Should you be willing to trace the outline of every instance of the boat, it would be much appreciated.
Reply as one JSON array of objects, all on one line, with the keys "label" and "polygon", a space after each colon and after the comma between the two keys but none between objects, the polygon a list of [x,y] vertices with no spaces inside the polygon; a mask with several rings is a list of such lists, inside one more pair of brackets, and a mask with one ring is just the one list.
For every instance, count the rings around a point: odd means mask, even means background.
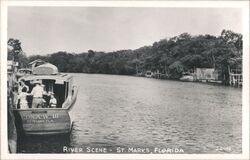
[{"label": "boat", "polygon": [[[27,93],[31,93],[33,87],[36,85],[33,83],[39,81],[44,87],[44,91],[49,95],[44,95],[43,100],[43,104],[41,108],[32,108],[32,95],[27,96],[28,107],[25,109],[20,109],[17,104],[14,110],[16,126],[19,133],[26,135],[40,135],[63,134],[67,134],[71,132],[72,124],[72,109],[77,98],[77,87],[73,85],[73,78],[71,75],[65,74],[58,72],[57,67],[49,63],[45,63],[34,68],[32,74],[26,75],[19,78],[19,82],[22,81],[29,88]],[[57,104],[53,108],[49,106],[49,100],[50,98],[49,93],[53,93],[57,100]]]},{"label": "boat", "polygon": [[145,77],[150,78],[152,78],[153,74],[154,73],[150,71],[146,71],[145,76]]},{"label": "boat", "polygon": [[194,76],[190,74],[183,74],[183,76],[179,79],[182,81],[189,82],[193,82],[194,80]]}]

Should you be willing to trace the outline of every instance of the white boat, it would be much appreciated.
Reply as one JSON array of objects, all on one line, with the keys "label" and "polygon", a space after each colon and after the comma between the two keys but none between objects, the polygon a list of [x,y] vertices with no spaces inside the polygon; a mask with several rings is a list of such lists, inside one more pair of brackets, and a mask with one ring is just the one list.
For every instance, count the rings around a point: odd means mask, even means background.
[{"label": "white boat", "polygon": [[145,74],[145,77],[150,78],[152,78],[153,74],[153,72],[149,71],[148,70]]},{"label": "white boat", "polygon": [[59,73],[57,67],[49,63],[46,63],[34,68],[32,74],[20,77],[19,81],[23,81],[29,89],[29,94],[34,86],[33,82],[38,80],[45,86],[44,89],[47,93],[53,93],[57,100],[57,104],[56,107],[50,108],[48,102],[49,96],[44,97],[44,103],[42,108],[32,108],[32,96],[28,96],[27,100],[29,108],[25,109],[19,109],[17,106],[15,110],[14,108],[14,113],[16,121],[16,126],[19,132],[28,135],[36,135],[59,134],[65,134],[70,133],[72,125],[72,118],[70,114],[77,97],[77,87],[73,85],[73,77],[67,74]]},{"label": "white boat", "polygon": [[192,82],[194,81],[194,76],[190,75],[183,75],[180,79],[181,81]]}]

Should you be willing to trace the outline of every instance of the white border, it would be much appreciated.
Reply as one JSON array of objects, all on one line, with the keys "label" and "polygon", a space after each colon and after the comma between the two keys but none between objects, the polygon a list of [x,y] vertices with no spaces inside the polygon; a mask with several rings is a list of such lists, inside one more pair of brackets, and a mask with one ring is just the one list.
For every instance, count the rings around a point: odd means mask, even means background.
[{"label": "white border", "polygon": [[[1,1],[1,71],[1,139],[1,159],[64,159],[224,159],[249,159],[249,7],[249,1],[175,1],[177,2],[171,1],[7,1]],[[189,7],[196,8],[194,7],[219,8],[241,8],[243,11],[243,69],[243,94],[242,121],[243,125],[242,128],[242,154],[34,154],[23,154],[9,154],[7,146],[7,106],[7,89],[6,85],[7,77],[7,53],[7,42],[7,6],[54,6],[97,7],[95,6],[102,7]]]}]

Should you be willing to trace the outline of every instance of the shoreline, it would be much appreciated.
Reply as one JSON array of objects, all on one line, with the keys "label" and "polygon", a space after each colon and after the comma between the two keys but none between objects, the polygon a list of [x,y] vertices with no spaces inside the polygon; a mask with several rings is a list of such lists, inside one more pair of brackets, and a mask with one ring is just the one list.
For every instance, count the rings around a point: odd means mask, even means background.
[{"label": "shoreline", "polygon": [[114,74],[98,73],[94,73],[78,72],[62,72],[60,73],[69,74],[82,74],[97,75],[105,75],[120,76],[138,77],[143,78],[153,79],[164,80],[174,81],[179,82],[194,83],[204,84],[218,86],[222,86],[236,88],[242,88],[242,86],[236,86],[238,85],[232,86],[233,85],[228,85],[224,83],[208,82],[210,81],[205,82],[199,81],[183,81],[178,79],[162,78],[158,78],[150,77],[150,78],[143,76],[132,75],[118,74]]}]

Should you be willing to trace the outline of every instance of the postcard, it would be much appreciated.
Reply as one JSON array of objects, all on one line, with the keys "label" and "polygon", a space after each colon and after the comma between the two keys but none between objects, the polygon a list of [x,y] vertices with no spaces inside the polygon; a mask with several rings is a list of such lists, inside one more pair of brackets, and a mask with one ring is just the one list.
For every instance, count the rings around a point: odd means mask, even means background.
[{"label": "postcard", "polygon": [[14,1],[1,1],[1,159],[61,159],[240,159],[249,159],[249,1],[243,1],[59,1]]}]

